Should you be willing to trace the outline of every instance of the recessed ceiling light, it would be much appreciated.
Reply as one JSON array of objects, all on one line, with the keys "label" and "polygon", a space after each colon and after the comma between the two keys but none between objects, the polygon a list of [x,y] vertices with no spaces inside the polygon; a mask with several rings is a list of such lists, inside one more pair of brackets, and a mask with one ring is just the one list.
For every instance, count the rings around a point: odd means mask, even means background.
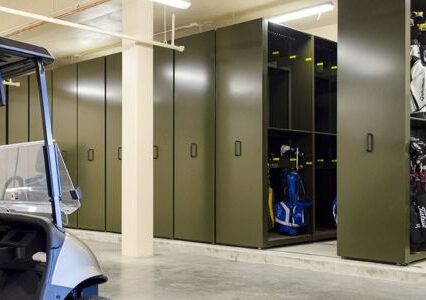
[{"label": "recessed ceiling light", "polygon": [[191,6],[191,2],[190,1],[182,0],[152,0],[155,2],[170,6],[175,7],[181,9],[187,9]]},{"label": "recessed ceiling light", "polygon": [[295,11],[291,12],[269,19],[270,22],[277,23],[279,24],[298,19],[321,14],[327,12],[334,10],[335,6],[333,2],[327,2],[325,3],[305,8]]}]

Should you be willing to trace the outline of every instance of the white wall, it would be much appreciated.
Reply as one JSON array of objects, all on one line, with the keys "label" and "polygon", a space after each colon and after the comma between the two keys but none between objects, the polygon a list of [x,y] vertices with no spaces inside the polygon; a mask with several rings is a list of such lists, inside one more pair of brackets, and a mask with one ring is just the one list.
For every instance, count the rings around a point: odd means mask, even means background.
[{"label": "white wall", "polygon": [[337,24],[332,24],[334,25],[331,25],[315,28],[307,30],[305,31],[313,35],[325,38],[329,40],[336,41],[337,43],[338,35],[338,28]]}]

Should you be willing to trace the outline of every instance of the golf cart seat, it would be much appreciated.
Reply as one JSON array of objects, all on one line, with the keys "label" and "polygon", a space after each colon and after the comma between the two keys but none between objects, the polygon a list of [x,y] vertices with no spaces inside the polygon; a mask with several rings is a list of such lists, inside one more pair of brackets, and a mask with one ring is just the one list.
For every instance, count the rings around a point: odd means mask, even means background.
[{"label": "golf cart seat", "polygon": [[0,213],[0,299],[34,299],[34,295],[40,294],[45,274],[49,268],[47,258],[51,254],[49,250],[61,247],[64,241],[64,234],[57,229],[49,219],[21,214],[16,214]]}]

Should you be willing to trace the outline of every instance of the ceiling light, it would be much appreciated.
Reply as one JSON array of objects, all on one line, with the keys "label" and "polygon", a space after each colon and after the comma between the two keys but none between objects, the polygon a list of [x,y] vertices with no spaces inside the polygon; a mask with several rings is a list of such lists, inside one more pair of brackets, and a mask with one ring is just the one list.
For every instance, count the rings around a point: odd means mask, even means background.
[{"label": "ceiling light", "polygon": [[321,4],[305,8],[295,11],[291,12],[269,19],[270,22],[281,24],[282,23],[298,19],[321,14],[327,12],[334,10],[335,6],[333,2],[329,2]]},{"label": "ceiling light", "polygon": [[152,0],[155,2],[170,6],[175,7],[181,9],[187,9],[191,6],[191,2],[186,0]]}]

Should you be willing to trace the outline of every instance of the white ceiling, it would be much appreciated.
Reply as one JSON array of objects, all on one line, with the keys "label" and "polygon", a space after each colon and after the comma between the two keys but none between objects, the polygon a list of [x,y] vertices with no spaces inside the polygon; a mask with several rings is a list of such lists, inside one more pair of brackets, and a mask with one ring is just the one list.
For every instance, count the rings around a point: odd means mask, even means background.
[{"label": "white ceiling", "polygon": [[[192,0],[192,6],[187,10],[175,10],[176,18],[176,27],[186,26],[190,24],[197,25],[192,28],[179,31],[177,36],[185,35],[196,31],[205,30],[260,17],[271,17],[282,13],[325,2],[325,0],[197,0]],[[75,9],[79,5],[84,5],[101,2],[102,4],[74,14],[65,18],[71,21],[117,32],[121,31],[121,0],[0,0],[0,5],[50,16],[57,16]],[[12,36],[13,38],[32,43],[41,45],[51,50],[54,55],[59,58],[76,55],[81,55],[92,51],[117,45],[120,41],[111,37],[67,28],[49,24],[45,24]],[[286,24],[287,25],[301,30],[305,30],[337,24],[337,9],[333,12],[322,15],[318,21],[316,17],[309,18]],[[1,20],[0,27],[0,35],[6,36],[28,26],[35,21],[0,13]],[[154,16],[154,32],[158,33],[163,31],[163,25],[164,7],[155,3]],[[167,21],[170,29],[170,17],[172,9],[166,8]],[[163,35],[157,35],[156,39],[161,39]]]}]

